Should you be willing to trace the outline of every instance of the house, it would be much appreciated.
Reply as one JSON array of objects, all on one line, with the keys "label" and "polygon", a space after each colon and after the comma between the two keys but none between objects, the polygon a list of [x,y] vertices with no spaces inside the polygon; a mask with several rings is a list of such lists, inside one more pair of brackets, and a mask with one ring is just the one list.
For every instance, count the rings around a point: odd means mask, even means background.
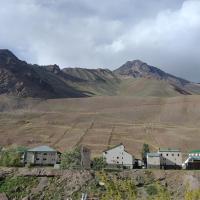
[{"label": "house", "polygon": [[160,153],[160,164],[161,168],[168,169],[178,169],[182,168],[182,154],[180,150],[178,149],[164,148],[160,148],[158,152],[159,155]]},{"label": "house", "polygon": [[116,166],[121,167],[128,168],[132,169],[134,164],[134,158],[131,154],[126,151],[125,152],[125,148],[123,144],[119,144],[115,146],[104,151],[103,152],[103,157],[105,158],[106,162],[109,166]]},{"label": "house", "polygon": [[60,159],[61,153],[54,149],[48,146],[37,146],[39,147],[32,148],[26,151],[25,156],[25,164],[40,165],[53,165],[58,164],[60,163]]},{"label": "house", "polygon": [[147,168],[156,168],[160,169],[160,154],[158,153],[147,153],[146,157],[147,155]]},{"label": "house", "polygon": [[90,169],[91,167],[91,150],[89,148],[82,146],[81,149],[81,164],[82,168],[86,169]]},{"label": "house", "polygon": [[200,169],[200,150],[192,150],[189,154],[189,155],[187,159],[183,164],[182,167],[183,165],[183,169],[190,169],[194,170],[196,169]]}]

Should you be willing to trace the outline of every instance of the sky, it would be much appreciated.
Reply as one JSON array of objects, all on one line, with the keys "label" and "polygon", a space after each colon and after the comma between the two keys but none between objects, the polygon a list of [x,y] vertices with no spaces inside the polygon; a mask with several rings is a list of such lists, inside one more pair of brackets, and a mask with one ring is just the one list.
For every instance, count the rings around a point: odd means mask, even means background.
[{"label": "sky", "polygon": [[151,65],[159,68],[173,74],[195,82],[200,82],[200,0],[0,0],[1,4],[0,9],[0,49],[10,49],[17,57],[30,63],[45,65],[50,64],[58,64],[61,68],[70,67],[103,68],[116,69],[129,60],[139,59]]}]

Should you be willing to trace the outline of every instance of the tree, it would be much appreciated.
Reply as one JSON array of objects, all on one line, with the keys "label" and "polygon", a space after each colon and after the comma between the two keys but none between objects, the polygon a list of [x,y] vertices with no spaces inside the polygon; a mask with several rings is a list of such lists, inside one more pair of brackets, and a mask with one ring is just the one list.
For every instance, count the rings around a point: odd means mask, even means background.
[{"label": "tree", "polygon": [[15,149],[11,149],[7,150],[1,151],[0,160],[0,164],[1,166],[10,167],[18,167],[22,166],[21,159],[21,154]]},{"label": "tree", "polygon": [[149,145],[145,143],[144,142],[143,146],[141,154],[142,154],[142,159],[146,165],[146,157],[147,153],[149,153],[150,152]]},{"label": "tree", "polygon": [[81,152],[79,147],[77,147],[71,151],[63,153],[61,157],[61,168],[64,169],[74,169],[81,168]]},{"label": "tree", "polygon": [[92,162],[92,169],[97,170],[101,170],[105,168],[106,166],[106,162],[104,158],[102,157],[95,157],[93,161]]}]

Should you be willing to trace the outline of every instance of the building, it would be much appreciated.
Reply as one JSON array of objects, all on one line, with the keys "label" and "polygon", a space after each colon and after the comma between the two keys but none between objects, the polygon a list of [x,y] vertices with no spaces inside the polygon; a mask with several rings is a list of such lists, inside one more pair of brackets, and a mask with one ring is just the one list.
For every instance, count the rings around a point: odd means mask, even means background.
[{"label": "building", "polygon": [[158,153],[147,153],[147,168],[156,168],[160,169],[160,154]]},{"label": "building", "polygon": [[183,164],[183,169],[199,170],[200,168],[200,150],[192,150],[189,154],[188,158],[187,159]]},{"label": "building", "polygon": [[120,145],[117,145],[104,151],[103,154],[104,159],[105,157],[106,163],[110,166],[116,166],[121,167],[128,168],[132,169],[134,165],[134,158],[131,154],[126,151],[125,152],[125,148],[123,144],[118,144]]},{"label": "building", "polygon": [[58,164],[60,163],[60,159],[61,153],[54,149],[48,146],[37,146],[39,147],[32,148],[26,151],[25,156],[25,164],[38,165],[53,165]]},{"label": "building", "polygon": [[159,155],[160,153],[160,164],[161,168],[166,169],[178,169],[182,168],[182,154],[180,150],[178,149],[164,148],[160,148],[158,152]]},{"label": "building", "polygon": [[91,150],[89,148],[82,146],[81,149],[81,164],[82,168],[86,169],[90,169],[91,167]]}]

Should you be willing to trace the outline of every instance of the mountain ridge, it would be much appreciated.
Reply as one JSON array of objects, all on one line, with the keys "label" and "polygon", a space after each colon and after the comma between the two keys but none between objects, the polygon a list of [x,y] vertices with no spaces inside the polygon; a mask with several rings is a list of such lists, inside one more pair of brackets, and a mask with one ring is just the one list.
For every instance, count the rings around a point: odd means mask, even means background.
[{"label": "mountain ridge", "polygon": [[[96,69],[78,68],[80,67],[72,68],[65,68],[61,69],[57,64],[41,66],[35,64],[33,65],[19,59],[10,51],[6,49],[0,49],[0,94],[6,94],[24,97],[45,98],[71,98],[75,97],[77,98],[81,97],[100,96],[104,95],[108,96],[119,95],[122,93],[125,95],[148,94],[148,96],[158,96],[161,94],[165,96],[200,94],[200,86],[191,82],[167,73],[155,67],[149,65],[139,60],[128,61],[123,65],[115,70],[104,69],[100,68]],[[134,80],[124,84],[126,78]],[[145,92],[145,90],[149,90],[149,86],[152,92]],[[140,88],[141,83],[145,86]],[[168,93],[162,92],[167,89]],[[137,80],[142,78],[142,82]],[[143,82],[148,82],[148,84],[143,84]],[[138,87],[140,91],[138,93]],[[123,92],[127,90],[128,92]]]}]

